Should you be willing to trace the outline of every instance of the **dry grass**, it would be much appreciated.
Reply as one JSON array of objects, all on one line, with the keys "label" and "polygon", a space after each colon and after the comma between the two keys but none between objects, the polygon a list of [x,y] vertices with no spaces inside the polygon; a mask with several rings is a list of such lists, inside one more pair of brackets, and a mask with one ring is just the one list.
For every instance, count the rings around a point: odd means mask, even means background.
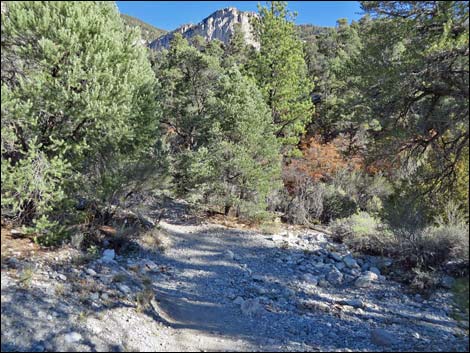
[{"label": "dry grass", "polygon": [[55,287],[55,294],[60,297],[64,296],[65,292],[65,285],[61,283],[57,283],[57,285]]},{"label": "dry grass", "polygon": [[244,229],[251,230],[257,230],[257,224],[253,222],[245,222],[239,218],[231,216],[225,216],[221,214],[215,213],[215,214],[211,213],[205,218],[211,223],[218,224],[230,228]]},{"label": "dry grass", "polygon": [[264,234],[268,234],[271,235],[280,233],[282,229],[282,225],[277,222],[264,222],[259,226],[259,230]]},{"label": "dry grass", "polygon": [[154,296],[154,291],[149,288],[145,288],[145,289],[141,291],[136,294],[136,309],[138,312],[142,312],[147,309],[150,305],[150,303]]},{"label": "dry grass", "polygon": [[78,292],[78,296],[80,301],[84,303],[88,301],[89,299],[89,294],[92,292],[99,292],[100,290],[100,286],[95,280],[89,279],[78,279],[72,283],[73,290],[77,292]]},{"label": "dry grass", "polygon": [[82,311],[78,314],[77,319],[78,322],[82,323],[90,316],[90,312],[87,310],[83,310],[85,311]]},{"label": "dry grass", "polygon": [[171,242],[169,236],[165,231],[158,227],[152,229],[145,233],[141,236],[140,241],[142,245],[146,250],[164,252],[171,246]]},{"label": "dry grass", "polygon": [[11,232],[11,228],[2,226],[0,235],[1,247],[1,259],[2,263],[12,257],[14,257],[17,259],[28,259],[32,257],[30,256],[47,253],[38,245],[34,243],[32,239],[28,238],[18,237],[14,237]]},{"label": "dry grass", "polygon": [[33,267],[29,266],[28,266],[21,271],[19,275],[19,282],[21,286],[26,287],[30,287],[34,275],[34,271]]},{"label": "dry grass", "polygon": [[87,253],[83,253],[85,254],[79,254],[73,257],[71,261],[73,265],[77,266],[81,266],[86,264],[96,259],[97,257],[96,255]]}]

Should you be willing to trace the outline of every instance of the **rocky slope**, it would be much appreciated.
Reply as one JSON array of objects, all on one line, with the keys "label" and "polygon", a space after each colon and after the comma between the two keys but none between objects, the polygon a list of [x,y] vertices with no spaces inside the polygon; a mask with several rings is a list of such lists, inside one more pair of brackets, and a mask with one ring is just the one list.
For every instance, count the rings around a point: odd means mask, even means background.
[{"label": "rocky slope", "polygon": [[125,14],[121,14],[121,17],[125,24],[133,28],[138,26],[140,29],[143,42],[144,45],[149,45],[152,41],[161,36],[167,33],[167,31],[155,27],[149,24],[134,17]]},{"label": "rocky slope", "polygon": [[154,40],[149,46],[153,49],[157,50],[168,47],[175,33],[181,33],[183,37],[189,39],[198,35],[202,36],[206,41],[210,41],[216,39],[226,43],[229,41],[238,24],[245,35],[246,42],[258,49],[260,45],[254,39],[250,22],[253,17],[258,15],[256,13],[239,11],[237,8],[229,7],[215,12],[197,24],[190,24],[184,25],[173,31]]},{"label": "rocky slope", "polygon": [[454,309],[449,291],[441,290],[426,298],[408,292],[404,286],[387,279],[389,259],[351,254],[344,246],[331,242],[324,234],[303,229],[285,230],[279,234],[269,235],[202,222],[187,216],[183,203],[169,204],[159,229],[153,229],[150,234],[159,238],[166,250],[152,251],[150,238],[139,238],[127,252],[106,249],[94,261],[77,263],[72,249],[51,253],[50,261],[41,261],[34,257],[8,256],[8,249],[3,247],[1,282],[1,351],[468,351],[468,322],[457,322],[450,316]]}]

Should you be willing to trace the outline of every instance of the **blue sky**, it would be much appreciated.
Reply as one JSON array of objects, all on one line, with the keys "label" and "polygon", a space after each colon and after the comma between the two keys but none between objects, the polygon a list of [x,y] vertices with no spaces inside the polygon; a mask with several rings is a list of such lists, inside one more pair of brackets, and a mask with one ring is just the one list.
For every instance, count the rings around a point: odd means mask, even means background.
[{"label": "blue sky", "polygon": [[[119,8],[120,12],[136,17],[158,28],[169,30],[173,30],[183,24],[190,23],[197,23],[215,11],[222,8],[229,7],[235,7],[241,10],[248,11],[257,11],[257,7],[258,1],[116,1]],[[321,26],[334,26],[338,18],[346,18],[350,21],[359,19],[361,11],[358,1],[288,1],[288,8],[292,11],[296,11],[298,14],[296,21],[297,24],[313,24]]]}]

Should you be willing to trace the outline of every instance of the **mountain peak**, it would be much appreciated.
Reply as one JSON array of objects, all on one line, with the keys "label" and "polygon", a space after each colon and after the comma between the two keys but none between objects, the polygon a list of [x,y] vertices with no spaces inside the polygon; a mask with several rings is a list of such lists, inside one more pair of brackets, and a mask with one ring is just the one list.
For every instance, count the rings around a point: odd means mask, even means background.
[{"label": "mountain peak", "polygon": [[235,25],[239,24],[244,34],[246,42],[258,49],[260,45],[254,39],[252,27],[250,22],[252,18],[258,16],[256,13],[252,12],[241,11],[234,7],[227,7],[216,11],[197,24],[185,24],[150,43],[150,48],[157,50],[164,48],[168,48],[170,43],[173,38],[175,33],[181,33],[185,39],[189,39],[198,35],[202,36],[207,41],[218,39],[224,43],[228,43],[235,30]]}]

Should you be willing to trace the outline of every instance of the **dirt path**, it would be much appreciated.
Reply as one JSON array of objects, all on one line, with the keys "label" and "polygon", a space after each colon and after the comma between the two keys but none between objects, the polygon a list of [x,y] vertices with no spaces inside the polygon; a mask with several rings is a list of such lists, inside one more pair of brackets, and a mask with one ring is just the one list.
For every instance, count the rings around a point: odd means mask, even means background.
[{"label": "dirt path", "polygon": [[[25,267],[17,263],[17,277],[2,263],[2,351],[28,350],[37,351],[65,350],[70,351],[391,351],[468,351],[468,332],[449,316],[452,310],[450,293],[440,291],[427,299],[407,293],[403,287],[387,279],[386,266],[376,258],[353,257],[343,248],[330,242],[323,234],[310,231],[272,235],[265,235],[209,224],[196,225],[177,221],[180,217],[169,217],[160,223],[171,244],[165,252],[157,254],[140,251],[130,255],[120,255],[108,262],[101,260],[81,266],[44,267],[35,269],[28,287],[18,284]],[[357,278],[367,276],[368,270],[383,272],[378,276],[372,276],[365,286],[358,286]],[[137,305],[143,295],[146,299],[143,306]]]}]

